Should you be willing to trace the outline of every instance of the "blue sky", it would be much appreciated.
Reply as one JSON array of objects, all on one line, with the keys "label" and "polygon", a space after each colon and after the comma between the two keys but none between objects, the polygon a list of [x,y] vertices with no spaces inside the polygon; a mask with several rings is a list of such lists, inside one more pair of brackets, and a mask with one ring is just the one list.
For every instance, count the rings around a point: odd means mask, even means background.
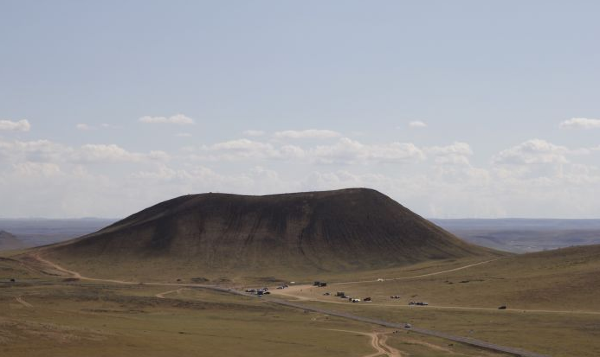
[{"label": "blue sky", "polygon": [[220,1],[34,2],[0,1],[0,188],[2,217],[73,217],[90,216],[119,217],[176,195],[211,191],[261,194],[360,186],[374,187],[426,217],[600,217],[600,204],[593,197],[600,186],[600,56],[598,15],[600,6],[596,1],[496,1],[430,1],[412,2],[390,1]]}]

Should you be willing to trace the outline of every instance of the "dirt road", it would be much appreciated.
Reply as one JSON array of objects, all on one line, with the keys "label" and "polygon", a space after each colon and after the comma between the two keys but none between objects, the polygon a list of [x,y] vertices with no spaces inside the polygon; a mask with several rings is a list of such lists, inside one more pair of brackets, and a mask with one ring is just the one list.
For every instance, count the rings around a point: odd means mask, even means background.
[{"label": "dirt road", "polygon": [[171,290],[161,293],[156,294],[155,296],[158,298],[165,299],[165,295],[167,295],[173,293],[178,293],[178,294],[182,291],[186,289],[187,288],[178,288],[180,289]]},{"label": "dirt road", "polygon": [[386,344],[387,338],[388,333],[375,331],[370,333],[365,332],[344,330],[330,329],[330,331],[336,331],[361,335],[367,336],[371,338],[370,342],[371,346],[378,352],[362,356],[363,357],[376,357],[380,356],[395,357],[403,357],[408,355]]},{"label": "dirt road", "polygon": [[419,275],[414,276],[391,278],[385,278],[381,280],[370,280],[349,282],[335,283],[330,284],[332,285],[345,285],[365,283],[379,282],[384,281],[405,280],[426,277],[438,275],[453,272],[462,270],[481,265],[486,264],[498,260],[499,258],[494,259],[467,265],[456,268],[441,271]]},{"label": "dirt road", "polygon": [[135,284],[139,284],[139,282],[134,282],[118,280],[104,279],[92,278],[83,276],[78,272],[67,269],[51,261],[45,259],[41,257],[39,253],[34,254],[30,256],[38,261],[51,267],[56,270],[66,274],[73,278],[83,280],[105,282],[110,282],[120,284],[126,284],[130,285]]},{"label": "dirt road", "polygon": [[28,308],[32,308],[34,306],[24,300],[22,297],[16,297],[16,301],[20,303],[22,305]]}]

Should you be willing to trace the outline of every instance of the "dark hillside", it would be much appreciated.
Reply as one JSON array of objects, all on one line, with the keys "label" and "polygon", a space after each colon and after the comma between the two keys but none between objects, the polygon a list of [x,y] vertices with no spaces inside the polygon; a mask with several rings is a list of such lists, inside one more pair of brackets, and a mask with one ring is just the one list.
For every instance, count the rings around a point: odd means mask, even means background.
[{"label": "dark hillside", "polygon": [[46,253],[61,259],[84,261],[94,266],[104,263],[131,265],[133,261],[148,264],[171,262],[172,266],[197,271],[199,276],[221,274],[228,276],[236,273],[276,275],[278,271],[300,270],[309,272],[365,270],[392,267],[434,259],[458,258],[494,254],[490,250],[466,243],[407,209],[383,194],[369,189],[346,189],[344,190],[261,196],[249,196],[214,193],[184,196],[163,202],[137,213],[98,232],[78,239],[46,248]]}]

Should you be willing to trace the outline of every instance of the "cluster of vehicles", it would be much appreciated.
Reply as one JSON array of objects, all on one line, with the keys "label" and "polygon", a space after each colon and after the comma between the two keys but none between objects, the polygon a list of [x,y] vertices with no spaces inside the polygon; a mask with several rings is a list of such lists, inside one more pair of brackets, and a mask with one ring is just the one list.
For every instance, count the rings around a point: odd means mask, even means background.
[{"label": "cluster of vehicles", "polygon": [[245,292],[259,296],[267,295],[271,294],[268,288],[266,287],[262,287],[264,288],[254,289],[246,289]]},{"label": "cluster of vehicles", "polygon": [[[364,302],[371,302],[372,300],[372,298],[371,297],[367,297],[361,300],[362,299],[357,298],[353,298],[349,296],[346,295],[345,292],[339,291],[337,292],[336,292],[335,296],[344,299],[348,299],[349,302],[356,303],[363,301]],[[331,293],[326,293],[323,295],[329,296],[330,294]]]},{"label": "cluster of vehicles", "polygon": [[412,306],[414,305],[415,306],[426,306],[430,305],[426,302],[417,302],[411,301],[407,304]]}]

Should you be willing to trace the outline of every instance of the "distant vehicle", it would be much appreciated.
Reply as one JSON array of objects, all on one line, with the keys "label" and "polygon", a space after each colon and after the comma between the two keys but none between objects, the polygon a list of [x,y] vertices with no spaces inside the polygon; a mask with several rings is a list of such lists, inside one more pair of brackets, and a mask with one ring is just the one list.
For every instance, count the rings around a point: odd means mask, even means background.
[{"label": "distant vehicle", "polygon": [[357,298],[352,298],[351,301],[353,303],[361,302],[361,300]]},{"label": "distant vehicle", "polygon": [[412,325],[408,323],[407,322],[404,326],[405,329],[409,329],[412,328]]},{"label": "distant vehicle", "polygon": [[401,297],[398,295],[393,295],[389,297],[392,299],[398,299]]},{"label": "distant vehicle", "polygon": [[365,302],[371,302],[372,301],[371,297],[367,297],[362,300]]},{"label": "distant vehicle", "polygon": [[411,301],[408,305],[424,306],[428,306],[429,304],[426,302],[418,302]]},{"label": "distant vehicle", "polygon": [[251,293],[257,292],[256,291],[256,289],[247,289],[244,291]]},{"label": "distant vehicle", "polygon": [[11,277],[10,282],[16,282],[16,281],[13,277],[12,279]]},{"label": "distant vehicle", "polygon": [[268,291],[264,291],[263,294],[265,295],[267,295],[272,294]]},{"label": "distant vehicle", "polygon": [[325,282],[320,282],[318,286],[321,287],[326,287],[327,285],[327,283]]},{"label": "distant vehicle", "polygon": [[278,286],[277,289],[284,289],[284,287],[282,286]]},{"label": "distant vehicle", "polygon": [[327,292],[322,295],[326,296],[330,296],[330,294],[331,293]]},{"label": "distant vehicle", "polygon": [[321,282],[317,281],[314,281],[313,286],[320,286]]},{"label": "distant vehicle", "polygon": [[505,305],[503,305],[499,307],[497,308],[502,310],[507,309],[507,306]]},{"label": "distant vehicle", "polygon": [[382,278],[378,278],[377,280],[378,282],[382,282],[385,280]]},{"label": "distant vehicle", "polygon": [[335,296],[338,297],[345,297],[345,293],[340,291],[338,291]]}]

